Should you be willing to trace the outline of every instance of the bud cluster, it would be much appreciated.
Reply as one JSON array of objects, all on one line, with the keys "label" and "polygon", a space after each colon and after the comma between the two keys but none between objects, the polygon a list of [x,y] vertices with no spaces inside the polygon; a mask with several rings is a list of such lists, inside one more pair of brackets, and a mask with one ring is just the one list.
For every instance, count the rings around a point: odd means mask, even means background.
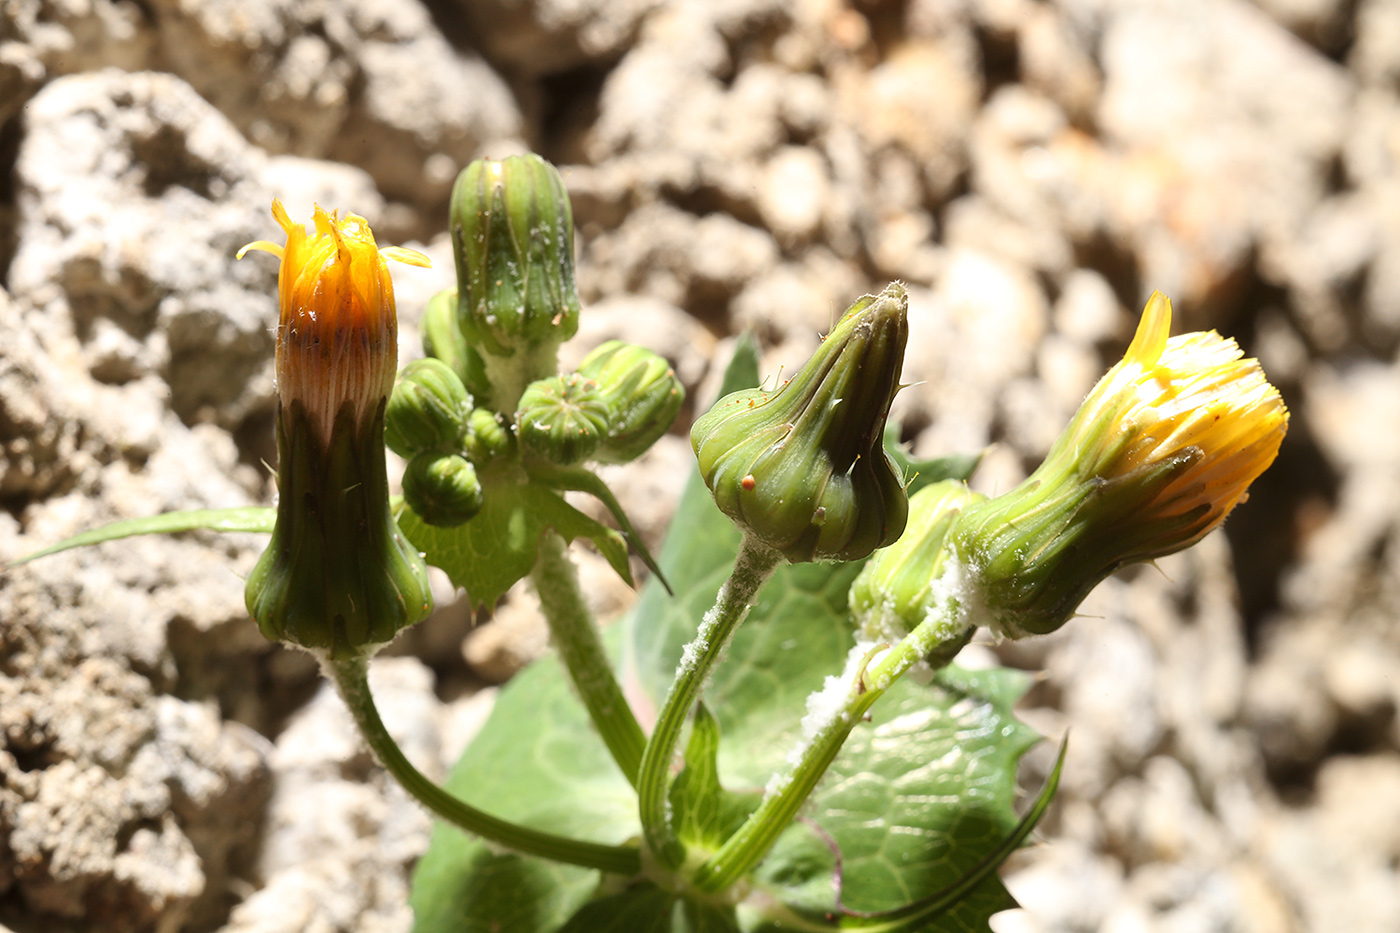
[{"label": "bud cluster", "polygon": [[450,527],[469,521],[483,505],[486,493],[479,472],[512,463],[571,468],[587,462],[622,463],[637,458],[671,427],[684,401],[684,389],[666,360],[649,350],[614,340],[599,346],[574,373],[557,374],[556,347],[577,330],[579,300],[573,277],[572,211],[558,171],[536,155],[473,162],[460,175],[453,193],[452,234],[460,288],[435,295],[423,312],[423,342],[428,358],[409,364],[401,373],[388,404],[386,439],[389,447],[409,461],[403,481],[405,501],[427,524]]}]

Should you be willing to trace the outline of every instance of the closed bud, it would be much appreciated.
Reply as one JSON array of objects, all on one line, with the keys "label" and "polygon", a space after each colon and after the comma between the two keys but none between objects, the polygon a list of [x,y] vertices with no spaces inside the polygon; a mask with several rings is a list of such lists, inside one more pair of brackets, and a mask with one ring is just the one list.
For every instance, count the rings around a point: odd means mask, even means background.
[{"label": "closed bud", "polygon": [[279,495],[276,520],[269,544],[247,579],[245,594],[248,610],[268,639],[294,644],[336,658],[368,654],[392,639],[398,631],[426,617],[432,605],[423,557],[403,537],[390,511],[384,447],[385,409],[396,366],[396,313],[386,258],[427,266],[423,254],[397,247],[379,249],[364,218],[315,209],[313,235],[289,219],[280,202],[273,201],[273,215],[287,235],[285,246],[261,240],[243,248],[270,252],[281,258],[276,362],[279,399],[276,418]]},{"label": "closed bud", "polygon": [[665,359],[648,349],[614,340],[602,344],[587,356],[579,368],[579,374],[595,382],[608,410],[608,432],[595,454],[595,459],[604,463],[625,463],[634,460],[652,446],[673,424],[685,397],[684,388]]},{"label": "closed bud", "polygon": [[849,590],[849,602],[854,622],[866,642],[894,644],[927,622],[936,627],[920,633],[925,643],[925,652],[937,655],[929,660],[946,664],[976,628],[962,605],[964,578],[955,556],[945,547],[947,536],[960,510],[984,497],[969,490],[963,483],[950,480],[929,485],[909,498],[909,524],[898,540],[873,554]]},{"label": "closed bud", "polygon": [[906,523],[907,499],[899,473],[882,448],[882,436],[889,408],[897,391],[907,337],[907,293],[897,282],[877,296],[866,296],[855,302],[805,365],[788,382],[771,391],[756,388],[726,396],[695,423],[691,435],[700,470],[720,509],[748,534],[781,552],[790,562],[860,559],[898,538]]},{"label": "closed bud", "polygon": [[450,367],[458,376],[474,398],[484,398],[489,392],[479,355],[468,345],[458,320],[458,290],[454,288],[437,293],[425,306],[421,323],[423,349],[427,357],[439,359]]},{"label": "closed bud", "polygon": [[574,278],[572,209],[558,170],[537,155],[529,154],[499,160],[475,160],[458,177],[451,198],[451,230],[458,275],[460,323],[468,342],[484,354],[507,358],[524,349],[546,346],[550,352],[576,332],[580,305]]},{"label": "closed bud", "polygon": [[456,452],[460,447],[471,405],[471,399],[457,374],[442,360],[427,358],[410,362],[400,373],[386,408],[386,444],[396,453],[406,458],[422,452]]},{"label": "closed bud", "polygon": [[403,478],[404,501],[427,524],[440,527],[455,527],[468,521],[480,511],[484,501],[483,489],[472,464],[462,456],[454,454],[444,455],[426,453],[415,456],[408,462]]},{"label": "closed bud", "polygon": [[520,401],[516,417],[517,437],[527,451],[561,466],[570,466],[588,459],[605,437],[608,429],[608,410],[596,384],[576,373],[535,381],[527,387]]},{"label": "closed bud", "polygon": [[1099,381],[1039,468],[1023,483],[1003,495],[967,506],[948,537],[977,585],[976,598],[986,625],[1011,638],[1054,631],[1068,620],[1091,589],[1119,567],[1168,555],[1191,545],[1220,524],[1276,456],[1287,426],[1288,412],[1255,360],[1244,360],[1236,343],[1213,332],[1170,337],[1171,307],[1164,295],[1153,293],[1126,356]]},{"label": "closed bud", "polygon": [[470,414],[467,421],[467,430],[463,440],[463,453],[478,467],[484,467],[493,461],[512,456],[515,450],[516,443],[513,433],[501,420],[501,416],[487,408],[476,408]]}]

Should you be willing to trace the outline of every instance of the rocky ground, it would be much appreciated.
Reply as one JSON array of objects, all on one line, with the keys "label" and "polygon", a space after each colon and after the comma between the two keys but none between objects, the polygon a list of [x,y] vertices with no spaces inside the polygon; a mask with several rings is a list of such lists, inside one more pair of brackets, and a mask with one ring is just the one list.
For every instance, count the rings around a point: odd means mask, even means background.
[{"label": "rocky ground", "polygon": [[[1179,329],[1220,329],[1258,357],[1293,409],[1292,429],[1275,466],[1224,529],[1192,551],[1104,583],[1075,622],[1051,638],[967,650],[1043,672],[1024,715],[1049,736],[1074,731],[1064,787],[1035,847],[1015,857],[1005,878],[1026,909],[997,918],[1000,933],[1400,930],[1400,18],[1397,0],[300,0],[5,0],[0,31],[0,556],[12,557],[99,522],[168,510],[269,502],[275,262],[233,251],[275,233],[266,208],[275,195],[303,218],[314,201],[367,215],[382,241],[424,248],[436,267],[398,273],[404,358],[417,354],[418,309],[451,275],[444,202],[454,174],[473,157],[532,148],[561,165],[575,201],[585,319],[570,358],[619,333],[669,355],[694,397],[705,398],[731,334],[755,330],[770,373],[801,360],[848,301],[897,277],[910,285],[912,337],[900,412],[918,454],[990,449],[978,484],[1002,489],[1029,471],[1097,375],[1119,355],[1152,288],[1175,299]],[[126,541],[57,557],[0,577],[0,928],[25,933],[408,931],[407,873],[426,843],[427,818],[374,767],[307,658],[265,645],[244,615],[241,583],[260,541],[200,534]],[[530,595],[514,594],[479,628],[443,586],[438,615],[402,640],[376,672],[386,714],[415,758],[445,768],[489,709],[493,687],[547,647]],[[655,542],[689,455],[682,426],[615,486]],[[620,612],[630,595],[592,573],[599,612]],[[1053,754],[1048,742],[1025,767],[1033,787]]]}]

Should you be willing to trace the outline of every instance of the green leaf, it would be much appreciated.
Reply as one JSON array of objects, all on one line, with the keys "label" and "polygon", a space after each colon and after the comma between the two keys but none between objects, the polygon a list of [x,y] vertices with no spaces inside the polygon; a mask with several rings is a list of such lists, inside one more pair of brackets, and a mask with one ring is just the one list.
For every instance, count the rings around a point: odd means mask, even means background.
[{"label": "green leaf", "polygon": [[639,534],[635,530],[620,503],[607,485],[597,475],[583,467],[565,467],[543,461],[535,461],[526,463],[526,469],[532,479],[555,489],[581,491],[593,496],[605,507],[618,523],[623,534],[631,543],[646,568],[658,578],[664,588],[670,593],[670,585]]},{"label": "green leaf", "polygon": [[[985,919],[1014,905],[992,872],[1028,834],[1054,791],[1053,781],[1024,821],[1013,813],[1016,762],[1038,737],[1010,714],[1027,680],[1024,675],[1003,671],[968,672],[951,666],[928,688],[903,681],[875,707],[872,726],[856,730],[809,803],[810,821],[790,828],[759,872],[759,882],[772,885],[785,901],[807,915],[820,917],[839,909],[881,917],[849,917],[841,926],[884,930],[927,929],[931,917],[950,929],[986,929]],[[835,845],[841,850],[842,901],[835,901],[835,880],[838,876]]]},{"label": "green leaf", "polygon": [[152,516],[114,522],[80,533],[48,547],[11,562],[7,568],[13,568],[32,561],[71,549],[139,535],[176,533],[202,529],[224,532],[242,532],[271,533],[276,517],[276,509],[269,507],[241,507],[168,512]]},{"label": "green leaf", "polygon": [[446,571],[454,584],[465,589],[475,605],[491,607],[516,582],[526,576],[535,565],[540,537],[551,528],[567,540],[583,537],[591,540],[613,568],[628,584],[632,583],[626,542],[622,535],[578,511],[554,491],[537,484],[521,481],[516,476],[484,471],[480,474],[485,499],[482,511],[463,525],[447,528],[428,525],[407,506],[397,516],[404,535],[426,555],[426,561]]},{"label": "green leaf", "polygon": [[[638,833],[635,795],[592,728],[556,660],[552,656],[528,666],[503,689],[487,723],[449,775],[445,788],[490,813],[526,825],[605,843],[620,844]],[[479,840],[441,822],[435,826],[430,845],[415,872],[411,902],[416,915],[415,933],[551,933],[591,897],[599,881],[599,873],[530,857],[494,852]]]},{"label": "green leaf", "polygon": [[700,903],[660,889],[651,884],[642,884],[592,902],[585,906],[561,929],[559,933],[740,933],[732,907]]}]

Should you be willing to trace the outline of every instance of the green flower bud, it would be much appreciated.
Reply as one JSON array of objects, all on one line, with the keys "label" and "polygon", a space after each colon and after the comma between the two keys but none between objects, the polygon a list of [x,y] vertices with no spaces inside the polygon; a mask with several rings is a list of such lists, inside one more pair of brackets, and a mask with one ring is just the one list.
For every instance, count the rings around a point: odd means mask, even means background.
[{"label": "green flower bud", "polygon": [[454,527],[464,523],[479,513],[484,501],[483,491],[474,467],[467,459],[457,454],[443,455],[424,453],[413,457],[408,463],[403,478],[404,502],[428,524],[440,527]]},{"label": "green flower bud", "polygon": [[425,307],[421,324],[423,349],[426,356],[442,360],[457,374],[473,398],[484,399],[490,392],[480,355],[468,344],[458,321],[459,290],[453,288],[437,293]]},{"label": "green flower bud", "polygon": [[422,343],[425,355],[442,361],[463,379],[465,372],[465,356],[468,345],[460,330],[457,320],[458,290],[454,288],[444,290],[433,296],[425,306],[420,327]]},{"label": "green flower bud", "polygon": [[848,594],[853,620],[865,641],[894,644],[928,621],[934,630],[921,632],[932,661],[947,663],[976,628],[962,605],[962,577],[955,556],[944,546],[950,529],[962,508],[984,498],[956,480],[931,484],[909,498],[909,525],[896,542],[876,552],[860,573]]},{"label": "green flower bud", "polygon": [[561,466],[573,465],[589,458],[605,437],[608,429],[608,410],[597,384],[575,373],[560,377],[539,380],[530,384],[522,396],[516,418],[517,436],[526,450]]},{"label": "green flower bud", "polygon": [[451,198],[451,229],[460,292],[459,321],[468,343],[484,354],[507,358],[526,348],[547,347],[550,354],[577,331],[580,304],[574,279],[572,207],[558,170],[537,155],[529,154],[497,161],[480,159],[470,164],[457,178]]},{"label": "green flower bud", "polygon": [[594,455],[602,463],[624,463],[634,460],[652,446],[673,424],[685,397],[684,388],[665,359],[648,349],[614,340],[602,344],[587,356],[579,368],[579,374],[597,383],[609,413],[608,434]]},{"label": "green flower bud", "polygon": [[439,452],[454,451],[459,448],[471,405],[470,397],[457,374],[442,360],[428,358],[412,361],[400,373],[390,397],[386,411],[385,440],[390,449],[406,458],[422,452],[435,451]]},{"label": "green flower bud", "polygon": [[907,293],[897,282],[877,296],[866,296],[856,301],[801,370],[776,390],[753,389],[726,396],[694,424],[691,437],[701,473],[721,510],[746,532],[781,552],[789,561],[856,560],[897,539],[905,526],[908,504],[901,477],[881,446],[888,409],[897,391],[907,337]]},{"label": "green flower bud", "polygon": [[511,456],[515,449],[515,438],[512,432],[495,412],[485,408],[476,408],[470,414],[467,421],[467,429],[463,442],[463,452],[477,467],[483,467],[495,460]]}]

